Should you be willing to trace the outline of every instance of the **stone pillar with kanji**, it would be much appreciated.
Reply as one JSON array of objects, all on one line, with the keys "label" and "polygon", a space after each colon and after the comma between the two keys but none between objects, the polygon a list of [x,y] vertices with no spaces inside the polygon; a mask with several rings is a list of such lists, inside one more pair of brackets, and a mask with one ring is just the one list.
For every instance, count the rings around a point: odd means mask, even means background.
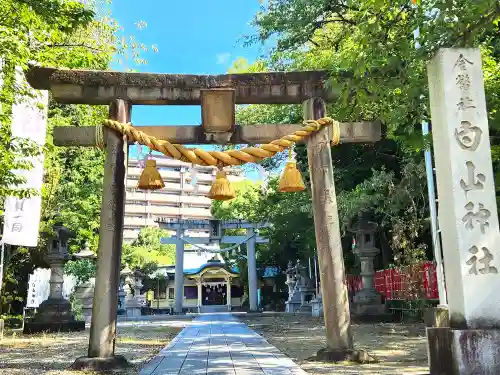
[{"label": "stone pillar with kanji", "polygon": [[449,314],[449,327],[427,328],[431,374],[500,374],[500,264],[500,238],[485,96],[480,49],[441,49],[428,65],[430,103],[432,119],[432,135],[435,153],[435,162],[439,208],[439,218],[443,249],[445,275]]}]

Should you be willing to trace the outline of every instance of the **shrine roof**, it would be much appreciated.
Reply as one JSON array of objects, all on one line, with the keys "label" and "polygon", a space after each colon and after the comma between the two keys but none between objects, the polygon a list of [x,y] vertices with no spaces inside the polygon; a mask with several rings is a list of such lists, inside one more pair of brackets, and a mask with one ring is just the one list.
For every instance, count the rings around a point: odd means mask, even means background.
[{"label": "shrine roof", "polygon": [[229,272],[236,276],[236,275],[240,275],[236,267],[232,267],[232,268],[229,267],[224,263],[220,261],[210,261],[206,263],[197,268],[191,269],[184,269],[184,274],[190,276],[196,275],[208,268],[215,268],[224,269]]}]

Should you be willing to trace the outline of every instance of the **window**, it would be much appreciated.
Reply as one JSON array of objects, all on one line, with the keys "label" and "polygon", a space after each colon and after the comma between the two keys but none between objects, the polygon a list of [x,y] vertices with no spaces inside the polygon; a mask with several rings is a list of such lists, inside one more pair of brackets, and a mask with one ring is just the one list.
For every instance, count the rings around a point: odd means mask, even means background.
[{"label": "window", "polygon": [[184,289],[184,295],[186,299],[196,299],[198,296],[197,290],[197,286],[185,286]]},{"label": "window", "polygon": [[175,294],[174,293],[174,288],[169,288],[168,291],[168,298],[170,299],[174,299]]},{"label": "window", "polygon": [[159,289],[157,288],[154,289],[154,298],[157,299],[166,299],[166,291],[164,287],[162,289],[161,285]]},{"label": "window", "polygon": [[239,298],[243,296],[243,288],[236,285],[232,285],[231,288],[231,296],[235,298]]}]

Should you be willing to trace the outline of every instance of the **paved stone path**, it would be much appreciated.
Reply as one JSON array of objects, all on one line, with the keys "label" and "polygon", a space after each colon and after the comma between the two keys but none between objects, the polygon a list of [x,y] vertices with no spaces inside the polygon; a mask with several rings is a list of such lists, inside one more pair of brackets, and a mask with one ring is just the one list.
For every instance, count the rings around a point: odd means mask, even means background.
[{"label": "paved stone path", "polygon": [[195,318],[189,326],[185,328],[154,358],[142,369],[139,375],[195,375],[199,374],[226,375],[308,375],[290,359],[269,343],[262,337],[229,314],[207,314]]}]

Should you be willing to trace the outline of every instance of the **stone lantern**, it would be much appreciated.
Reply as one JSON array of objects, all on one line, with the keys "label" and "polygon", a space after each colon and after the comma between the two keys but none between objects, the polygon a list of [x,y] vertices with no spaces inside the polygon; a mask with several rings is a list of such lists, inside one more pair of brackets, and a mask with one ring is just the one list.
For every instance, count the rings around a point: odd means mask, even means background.
[{"label": "stone lantern", "polygon": [[138,268],[133,272],[131,272],[129,277],[132,284],[133,292],[134,293],[133,297],[128,300],[126,304],[127,316],[130,317],[137,317],[142,315],[141,307],[142,309],[142,303],[140,293],[141,289],[143,285],[142,282],[144,275]]},{"label": "stone lantern", "polygon": [[[77,298],[82,306],[82,312],[86,323],[90,323],[92,316],[93,300],[95,284],[95,277],[91,277],[88,281],[79,285],[75,289],[75,298]],[[78,260],[83,259],[87,259],[94,263],[97,257],[95,253],[89,249],[88,243],[86,241],[84,249],[77,253],[72,256]]]},{"label": "stone lantern", "polygon": [[288,292],[289,300],[293,292],[293,290],[296,282],[294,277],[295,273],[295,269],[291,260],[288,263],[287,270],[285,271],[286,277],[286,281],[285,283],[288,287]]},{"label": "stone lantern", "polygon": [[132,271],[126,266],[120,273],[120,278],[118,296],[118,305],[117,314],[122,315],[126,314],[126,304],[132,296],[130,287],[131,277]]},{"label": "stone lantern", "polygon": [[25,322],[23,331],[26,333],[32,333],[44,331],[53,332],[66,331],[76,331],[85,329],[85,321],[76,321],[71,308],[71,303],[67,300],[63,298],[64,268],[64,264],[70,257],[68,251],[68,240],[75,236],[72,232],[59,223],[56,223],[53,227],[55,235],[48,238],[48,252],[44,259],[51,268],[50,285],[50,291],[48,299],[41,303],[37,312],[33,318]]},{"label": "stone lantern", "polygon": [[374,267],[374,258],[379,254],[380,250],[375,247],[375,234],[378,228],[377,224],[364,219],[360,216],[357,224],[348,230],[355,234],[356,245],[353,251],[360,261],[361,270],[360,274],[362,279],[362,288],[354,295],[354,312],[359,315],[369,314],[370,315],[384,313],[385,307],[381,302],[381,296],[377,292],[374,286],[374,278],[375,274]]}]

